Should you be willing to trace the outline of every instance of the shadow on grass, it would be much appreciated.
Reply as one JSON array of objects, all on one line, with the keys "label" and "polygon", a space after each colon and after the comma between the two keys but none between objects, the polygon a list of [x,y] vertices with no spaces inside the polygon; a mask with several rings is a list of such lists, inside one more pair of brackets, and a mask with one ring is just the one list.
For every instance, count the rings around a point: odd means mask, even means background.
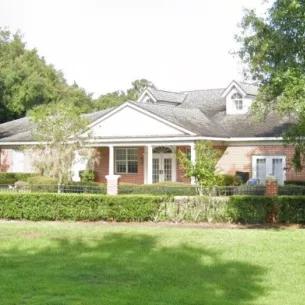
[{"label": "shadow on grass", "polygon": [[35,248],[35,244],[41,239],[35,237],[31,246],[26,249],[21,249],[17,247],[2,252],[1,267],[2,280],[0,286],[1,304],[50,304],[54,305],[79,304],[89,305],[94,304],[197,304],[207,304],[212,305],[219,304],[245,304],[254,300],[264,293],[264,289],[261,284],[265,271],[260,267],[248,263],[231,260],[223,260],[221,254],[210,249],[204,249],[185,245],[161,246],[162,241],[149,235],[135,235],[112,233],[98,238],[85,240],[77,239],[57,239],[45,241],[46,245],[41,248]]}]

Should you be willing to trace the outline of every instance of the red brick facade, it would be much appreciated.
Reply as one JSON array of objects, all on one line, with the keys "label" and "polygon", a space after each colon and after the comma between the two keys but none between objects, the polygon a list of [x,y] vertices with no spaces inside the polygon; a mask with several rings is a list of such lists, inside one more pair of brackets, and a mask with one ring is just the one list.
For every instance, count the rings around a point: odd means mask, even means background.
[{"label": "red brick facade", "polygon": [[[118,173],[121,177],[120,179],[120,183],[144,184],[144,147],[137,147],[138,149],[138,173],[136,174],[126,174]],[[107,147],[102,147],[97,149],[99,150],[101,157],[100,163],[95,165],[96,179],[97,182],[106,183],[106,179],[105,176],[109,174],[109,148]],[[114,173],[117,174],[115,171],[114,169]],[[115,158],[114,161],[115,163]]]},{"label": "red brick facade", "polygon": [[290,146],[291,147],[286,147],[279,145],[266,145],[262,146],[233,146],[223,147],[224,153],[218,163],[218,168],[222,174],[223,173],[234,175],[238,171],[242,171],[249,172],[252,178],[252,155],[281,155],[286,156],[286,180],[305,180],[305,170],[300,172],[296,173],[291,165],[291,161],[294,153],[294,148]]},{"label": "red brick facade", "polygon": [[[305,180],[305,170],[297,173],[294,171],[291,165],[291,161],[294,153],[294,147],[286,147],[279,145],[265,145],[261,146],[214,146],[224,152],[218,163],[219,172],[234,175],[238,171],[249,172],[249,176],[252,177],[252,155],[281,155],[286,156],[286,180]],[[120,183],[127,183],[144,184],[144,147],[138,147],[138,174],[120,174],[121,176]],[[96,181],[103,183],[107,183],[105,176],[109,174],[108,168],[109,166],[109,147],[101,147],[97,148],[101,154],[101,161],[95,166],[96,176]],[[12,163],[12,149],[2,149],[0,153],[0,171],[4,172],[8,171],[9,167]],[[177,182],[190,183],[190,179],[185,177],[184,176],[184,171],[177,161]],[[186,152],[188,146],[178,146],[177,149]]]}]

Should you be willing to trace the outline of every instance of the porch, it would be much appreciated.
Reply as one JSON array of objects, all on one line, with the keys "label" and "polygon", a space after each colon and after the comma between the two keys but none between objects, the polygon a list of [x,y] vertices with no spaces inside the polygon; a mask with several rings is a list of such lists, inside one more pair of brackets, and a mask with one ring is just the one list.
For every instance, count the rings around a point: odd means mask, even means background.
[{"label": "porch", "polygon": [[139,146],[127,145],[129,146],[109,145],[97,148],[101,156],[100,162],[95,164],[94,170],[96,174],[95,181],[102,183],[106,183],[106,179],[105,176],[120,175],[120,182],[138,184],[150,184],[160,182],[171,182],[194,183],[193,179],[184,177],[184,171],[179,165],[177,159],[177,153],[179,150],[190,155],[191,160],[195,160],[195,143],[182,143],[177,145],[150,144]]}]

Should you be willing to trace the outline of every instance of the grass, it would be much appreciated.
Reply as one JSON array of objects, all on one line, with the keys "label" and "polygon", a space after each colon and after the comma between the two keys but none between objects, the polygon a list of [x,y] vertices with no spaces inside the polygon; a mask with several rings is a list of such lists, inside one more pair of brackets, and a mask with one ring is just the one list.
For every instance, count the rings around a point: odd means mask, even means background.
[{"label": "grass", "polygon": [[61,223],[0,222],[0,305],[36,305],[40,304],[51,305],[131,304],[140,305],[190,304],[194,305],[257,304],[294,305],[305,304],[305,255],[304,230],[271,230],[172,228],[159,227]]}]

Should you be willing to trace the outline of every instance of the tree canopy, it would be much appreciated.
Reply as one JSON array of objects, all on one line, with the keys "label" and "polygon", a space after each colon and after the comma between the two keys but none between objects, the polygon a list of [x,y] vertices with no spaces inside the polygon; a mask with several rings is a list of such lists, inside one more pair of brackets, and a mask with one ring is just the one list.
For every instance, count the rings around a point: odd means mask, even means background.
[{"label": "tree canopy", "polygon": [[[268,112],[276,110],[280,115],[287,115],[291,116],[296,124],[289,130],[284,133],[285,143],[295,145],[297,154],[302,153],[305,157],[305,147],[304,143],[305,127],[305,26],[305,4],[304,0],[275,0],[267,11],[264,17],[259,17],[254,10],[247,10],[242,20],[241,27],[241,33],[235,37],[240,44],[240,48],[238,54],[244,64],[246,75],[256,82],[260,87],[258,96],[253,108],[255,114],[264,118]],[[301,160],[297,156],[295,160]]]},{"label": "tree canopy", "polygon": [[305,97],[305,54],[304,50],[305,44],[305,5],[304,0],[276,0],[268,10],[265,17],[258,17],[254,10],[247,10],[243,18],[241,25],[242,32],[237,37],[237,41],[240,42],[240,48],[238,54],[245,65],[245,70],[246,74],[260,85],[260,89],[257,101],[261,110],[267,110],[275,109],[280,113],[284,114],[294,112],[300,113],[305,111],[305,103],[303,102]]},{"label": "tree canopy", "polygon": [[153,86],[152,83],[144,79],[137,80],[132,83],[132,87],[125,91],[117,91],[105,94],[95,99],[75,82],[71,86],[67,83],[62,72],[55,69],[53,65],[47,63],[45,59],[39,55],[36,49],[27,49],[26,45],[20,32],[13,34],[9,30],[0,28],[0,123],[25,116],[28,111],[39,105],[46,105],[52,103],[62,103],[73,108],[80,113],[87,113],[119,105],[128,100],[135,100],[146,86]]}]

